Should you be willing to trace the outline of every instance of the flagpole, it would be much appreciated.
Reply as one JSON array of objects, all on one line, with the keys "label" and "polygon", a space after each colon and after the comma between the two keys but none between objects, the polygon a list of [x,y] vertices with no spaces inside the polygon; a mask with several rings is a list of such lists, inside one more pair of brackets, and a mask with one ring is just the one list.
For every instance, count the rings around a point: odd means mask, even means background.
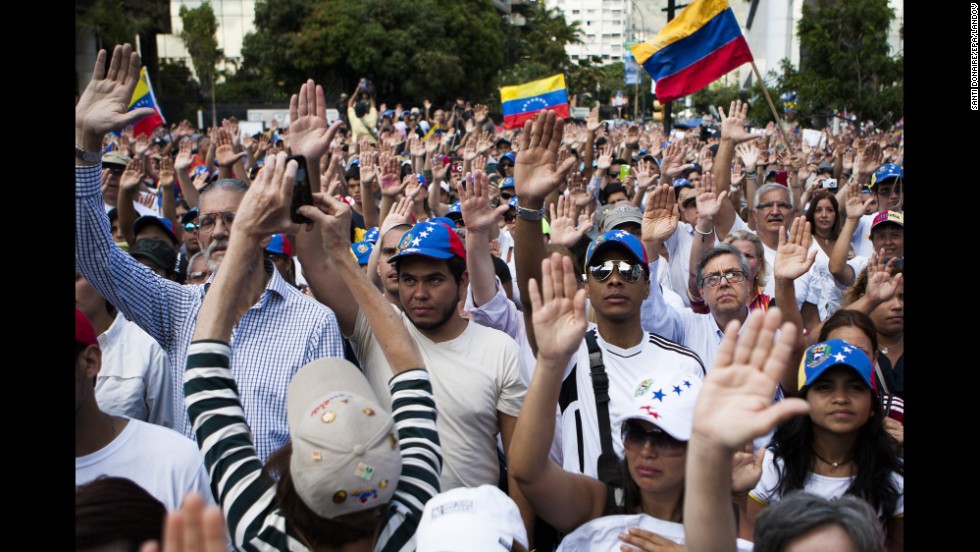
[{"label": "flagpole", "polygon": [[792,149],[785,134],[782,121],[776,110],[776,109],[768,91],[766,84],[759,71],[753,59],[751,65],[754,72],[761,85],[764,94],[771,112],[776,120],[780,135],[787,150],[787,153],[792,156]]}]

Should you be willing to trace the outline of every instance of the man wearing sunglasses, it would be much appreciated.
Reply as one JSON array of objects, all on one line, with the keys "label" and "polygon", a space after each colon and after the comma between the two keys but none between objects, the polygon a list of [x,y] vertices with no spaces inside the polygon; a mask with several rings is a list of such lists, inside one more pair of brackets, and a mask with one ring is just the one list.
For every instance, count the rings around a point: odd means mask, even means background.
[{"label": "man wearing sunglasses", "polygon": [[[662,367],[683,372],[699,379],[705,375],[704,366],[696,353],[684,346],[641,329],[641,309],[651,290],[647,253],[637,237],[623,230],[612,230],[599,235],[590,245],[586,254],[585,286],[589,303],[595,313],[596,323],[594,329],[609,382],[609,420],[626,418],[633,399],[633,384],[649,373],[651,367]],[[597,461],[601,451],[598,414],[590,369],[590,359],[587,344],[584,338],[569,365],[570,372],[563,387],[574,384],[578,399],[566,405],[562,413],[562,429],[563,467],[567,470],[586,474],[595,477],[597,473]],[[613,438],[613,449],[620,458],[624,452],[621,441]],[[582,443],[577,442],[580,434]]]},{"label": "man wearing sunglasses", "polygon": [[[104,134],[122,128],[153,111],[141,108],[126,110],[138,79],[139,57],[128,44],[115,47],[106,73],[106,53],[100,52],[93,77],[76,106],[76,212],[75,253],[77,270],[112,304],[154,338],[167,352],[174,397],[175,429],[193,437],[184,406],[183,379],[188,347],[208,285],[184,286],[161,277],[115,246],[109,233],[109,222],[102,209],[100,148]],[[289,380],[300,367],[323,356],[343,357],[344,353],[335,314],[287,283],[274,268],[271,261],[264,262],[262,250],[257,248],[248,286],[240,291],[249,296],[251,307],[238,326],[234,336],[232,370],[241,391],[247,421],[252,430],[257,453],[262,460],[289,441],[285,403]],[[195,223],[201,248],[211,269],[218,270],[246,190],[245,182],[221,178],[201,189],[199,201],[200,213]],[[325,132],[322,150],[310,146],[312,131],[326,128],[322,87],[314,99],[314,88],[304,83],[297,102],[292,101],[290,135],[293,150],[307,156],[308,166],[316,167],[336,131],[338,123]],[[310,171],[311,179],[319,176],[317,171]]]}]

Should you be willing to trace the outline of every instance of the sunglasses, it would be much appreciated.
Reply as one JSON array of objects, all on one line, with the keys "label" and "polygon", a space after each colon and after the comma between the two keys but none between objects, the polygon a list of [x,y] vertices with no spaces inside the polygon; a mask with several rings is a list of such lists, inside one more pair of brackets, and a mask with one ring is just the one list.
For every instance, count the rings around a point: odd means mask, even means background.
[{"label": "sunglasses", "polygon": [[646,430],[637,422],[629,421],[624,424],[622,435],[624,447],[632,451],[641,450],[648,442],[658,455],[671,456],[680,456],[686,451],[687,443],[674,438],[660,428]]},{"label": "sunglasses", "polygon": [[625,261],[619,261],[607,260],[600,264],[587,267],[589,274],[598,282],[605,281],[612,273],[614,268],[618,270],[620,275],[629,283],[636,283],[644,274],[644,268],[642,264]]}]

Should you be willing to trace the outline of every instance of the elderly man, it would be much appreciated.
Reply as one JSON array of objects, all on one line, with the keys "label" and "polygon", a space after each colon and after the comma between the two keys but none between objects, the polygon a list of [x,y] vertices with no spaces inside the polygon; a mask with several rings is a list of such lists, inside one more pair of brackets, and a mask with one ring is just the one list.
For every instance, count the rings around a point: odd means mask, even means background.
[{"label": "elderly man", "polygon": [[[116,246],[112,240],[100,190],[101,169],[100,150],[103,136],[148,114],[145,109],[126,110],[138,79],[140,59],[128,44],[115,47],[107,73],[105,52],[99,52],[93,77],[76,106],[76,199],[75,252],[77,268],[98,292],[155,339],[167,352],[174,392],[175,428],[190,437],[192,433],[183,404],[182,380],[187,350],[207,286],[184,286],[161,277]],[[257,452],[263,460],[272,452],[290,441],[285,409],[286,390],[293,374],[308,362],[326,356],[344,356],[335,314],[284,281],[258,248],[252,276],[252,305],[235,332],[232,369],[241,391],[247,421],[252,429]],[[227,247],[237,209],[247,189],[244,181],[224,179],[213,182],[200,191],[198,238],[211,270],[217,270]],[[291,106],[291,143],[294,151],[306,155],[309,166],[317,166],[339,124],[326,131],[325,115],[314,110],[326,111],[321,88],[315,92],[303,85],[300,92],[300,109],[294,99]],[[310,171],[311,180],[315,178],[318,190],[318,171]],[[324,137],[312,139],[315,129]]]}]

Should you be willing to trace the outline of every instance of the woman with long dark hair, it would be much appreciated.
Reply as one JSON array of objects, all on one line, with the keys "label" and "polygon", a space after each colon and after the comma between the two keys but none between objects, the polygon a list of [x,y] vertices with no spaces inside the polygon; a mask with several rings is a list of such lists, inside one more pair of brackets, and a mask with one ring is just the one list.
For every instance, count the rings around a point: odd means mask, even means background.
[{"label": "woman with long dark hair", "polygon": [[830,499],[850,493],[867,501],[877,513],[887,535],[889,550],[902,550],[904,527],[904,466],[896,451],[898,445],[885,429],[882,410],[874,384],[872,365],[866,353],[845,341],[836,339],[814,345],[807,350],[800,369],[805,376],[800,394],[810,405],[809,415],[796,417],[777,428],[763,459],[762,478],[749,494],[748,517],[750,526],[764,507],[790,492],[802,489]]}]

